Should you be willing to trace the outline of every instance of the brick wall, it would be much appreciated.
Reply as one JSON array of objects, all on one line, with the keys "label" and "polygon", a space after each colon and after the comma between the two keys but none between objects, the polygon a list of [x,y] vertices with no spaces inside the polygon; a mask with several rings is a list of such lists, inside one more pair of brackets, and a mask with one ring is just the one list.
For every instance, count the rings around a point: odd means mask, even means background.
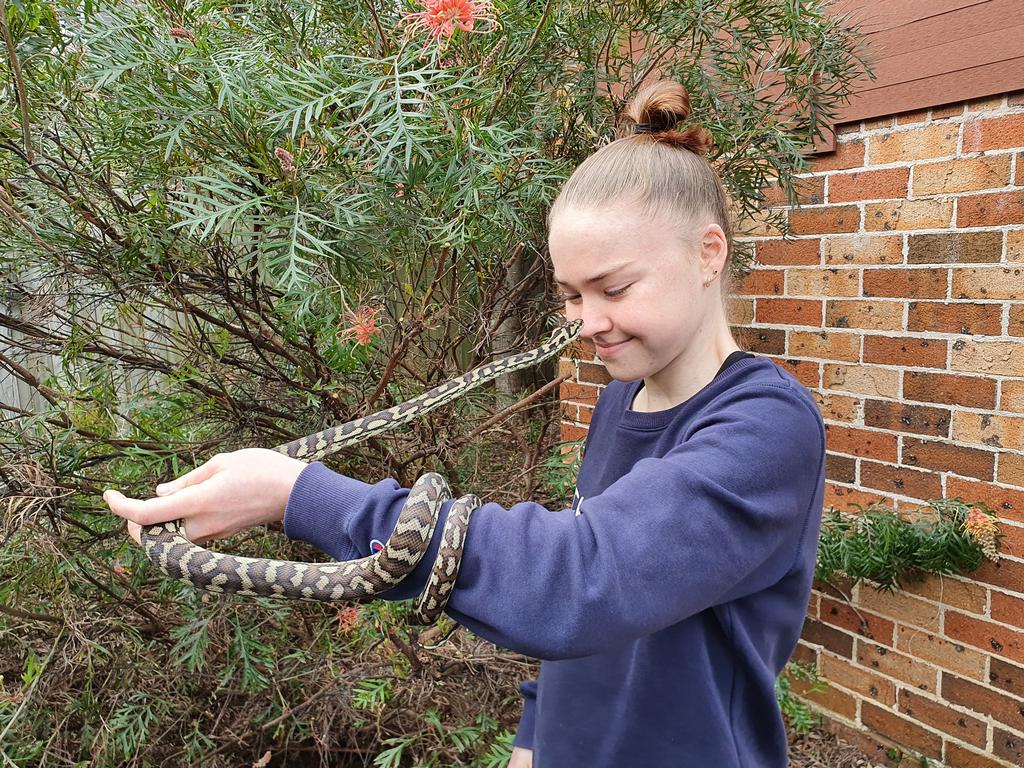
[{"label": "brick wall", "polygon": [[[837,151],[817,157],[800,184],[801,207],[787,210],[793,240],[761,227],[754,238],[758,267],[737,283],[728,314],[739,344],[788,370],[814,393],[827,427],[827,507],[881,502],[900,512],[919,509],[927,499],[952,498],[984,502],[1000,516],[1006,536],[1000,563],[987,563],[969,577],[934,578],[889,596],[864,583],[846,591],[816,584],[796,659],[814,663],[831,687],[809,697],[832,729],[861,746],[877,763],[896,764],[885,752],[895,746],[956,768],[1024,766],[1024,305],[1024,94],[1012,94],[839,127]],[[580,343],[561,361],[564,440],[584,437],[595,402],[608,377],[590,344]],[[784,202],[769,190],[772,204]]]}]

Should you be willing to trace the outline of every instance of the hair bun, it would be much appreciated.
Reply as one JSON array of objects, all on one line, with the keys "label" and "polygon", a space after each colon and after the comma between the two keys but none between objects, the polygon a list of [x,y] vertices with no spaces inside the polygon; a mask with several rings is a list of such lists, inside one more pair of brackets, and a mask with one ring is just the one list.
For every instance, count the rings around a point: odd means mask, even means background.
[{"label": "hair bun", "polygon": [[657,141],[684,148],[700,155],[706,154],[714,145],[710,131],[700,126],[689,126],[683,131],[675,130],[676,125],[690,117],[690,100],[686,89],[679,83],[669,80],[660,80],[642,86],[628,103],[623,111],[628,134],[651,134]]}]

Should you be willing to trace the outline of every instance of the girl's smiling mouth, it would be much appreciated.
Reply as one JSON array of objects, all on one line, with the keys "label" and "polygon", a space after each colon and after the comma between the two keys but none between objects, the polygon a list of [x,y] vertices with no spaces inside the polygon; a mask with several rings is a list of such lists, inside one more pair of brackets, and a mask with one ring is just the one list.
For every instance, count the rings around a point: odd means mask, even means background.
[{"label": "girl's smiling mouth", "polygon": [[612,345],[603,345],[595,342],[595,345],[599,354],[603,357],[607,357],[616,354],[627,343],[632,340],[632,336],[630,338]]}]

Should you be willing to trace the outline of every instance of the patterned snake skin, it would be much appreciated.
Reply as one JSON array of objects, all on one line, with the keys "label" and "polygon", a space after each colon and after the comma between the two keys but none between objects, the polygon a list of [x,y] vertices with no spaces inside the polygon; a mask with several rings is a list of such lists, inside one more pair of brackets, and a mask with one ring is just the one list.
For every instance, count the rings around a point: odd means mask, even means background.
[{"label": "patterned snake skin", "polygon": [[[442,504],[453,497],[445,479],[430,471],[420,476],[412,486],[392,534],[378,553],[357,560],[319,564],[241,557],[211,552],[185,538],[180,520],[142,528],[141,539],[146,556],[167,576],[211,592],[323,601],[364,599],[393,588],[413,571],[428,549]],[[340,449],[402,425],[504,373],[529,367],[561,350],[579,336],[583,323],[577,321],[559,327],[545,343],[535,349],[490,362],[394,407],[351,421],[271,449],[305,461],[314,461]],[[471,493],[458,499],[449,511],[438,554],[426,586],[411,618],[415,623],[430,624],[441,614],[457,576],[470,515],[482,502]]]}]

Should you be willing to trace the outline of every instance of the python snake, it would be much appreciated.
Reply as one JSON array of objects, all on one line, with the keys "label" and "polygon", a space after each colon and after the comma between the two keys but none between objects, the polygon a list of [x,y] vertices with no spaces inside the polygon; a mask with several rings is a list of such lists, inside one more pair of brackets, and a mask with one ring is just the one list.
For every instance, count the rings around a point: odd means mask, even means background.
[{"label": "python snake", "polygon": [[[320,601],[362,600],[394,588],[415,569],[429,547],[443,502],[453,498],[447,483],[438,473],[426,472],[412,486],[393,531],[379,552],[360,559],[322,564],[235,556],[212,552],[186,539],[181,520],[143,527],[140,538],[146,555],[165,575],[211,592]],[[487,363],[398,405],[272,448],[277,452],[306,461],[314,461],[341,449],[402,425],[503,374],[529,367],[561,350],[579,336],[583,323],[577,321],[560,326],[545,343],[534,349]],[[468,493],[454,502],[441,535],[440,547],[427,584],[410,618],[417,624],[430,624],[441,614],[457,577],[470,516],[481,503],[477,496]]]}]

